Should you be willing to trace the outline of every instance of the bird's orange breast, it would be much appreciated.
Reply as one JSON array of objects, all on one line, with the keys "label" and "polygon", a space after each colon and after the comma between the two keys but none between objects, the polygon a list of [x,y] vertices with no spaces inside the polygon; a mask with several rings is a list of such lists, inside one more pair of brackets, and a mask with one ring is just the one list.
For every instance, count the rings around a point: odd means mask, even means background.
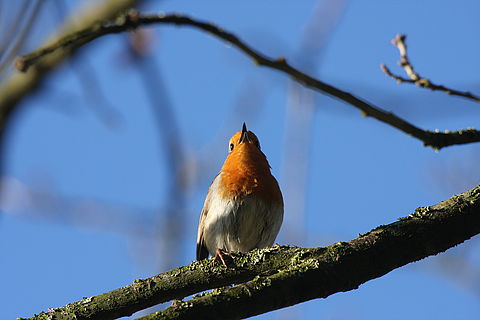
[{"label": "bird's orange breast", "polygon": [[239,144],[232,153],[229,154],[222,168],[221,172],[220,195],[226,198],[241,198],[245,196],[253,196],[258,197],[267,203],[276,204],[283,204],[282,194],[276,180],[271,173],[269,164],[264,154],[255,146],[251,144]]}]

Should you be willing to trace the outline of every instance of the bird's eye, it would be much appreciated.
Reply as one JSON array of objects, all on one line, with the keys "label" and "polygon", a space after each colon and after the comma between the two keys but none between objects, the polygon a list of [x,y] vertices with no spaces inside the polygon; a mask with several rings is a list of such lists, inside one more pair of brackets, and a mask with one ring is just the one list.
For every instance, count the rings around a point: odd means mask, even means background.
[{"label": "bird's eye", "polygon": [[234,146],[234,144],[232,143],[230,143],[229,148],[230,153],[232,150],[233,152]]}]

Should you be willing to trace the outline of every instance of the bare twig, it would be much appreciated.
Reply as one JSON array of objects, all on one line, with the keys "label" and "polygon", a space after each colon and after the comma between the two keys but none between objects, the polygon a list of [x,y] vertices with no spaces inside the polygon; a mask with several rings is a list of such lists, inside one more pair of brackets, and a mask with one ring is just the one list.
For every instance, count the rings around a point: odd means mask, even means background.
[{"label": "bare twig", "polygon": [[384,64],[381,64],[381,69],[385,74],[389,76],[395,80],[399,83],[409,83],[414,84],[420,87],[429,89],[433,91],[441,91],[445,92],[450,95],[460,96],[480,103],[480,96],[478,96],[466,91],[460,91],[449,88],[442,85],[438,85],[433,83],[428,79],[421,76],[414,70],[413,66],[407,56],[406,35],[399,34],[390,42],[398,48],[400,55],[400,60],[398,63],[404,70],[408,77],[408,78],[403,77],[392,73],[388,67]]},{"label": "bare twig", "polygon": [[19,70],[26,71],[32,65],[44,57],[56,52],[61,52],[73,46],[78,47],[105,35],[124,32],[135,29],[141,26],[155,24],[170,24],[191,26],[204,31],[228,42],[253,59],[255,64],[268,67],[286,73],[299,83],[343,101],[361,110],[363,115],[372,117],[422,141],[425,146],[430,146],[437,150],[447,146],[476,142],[480,142],[480,131],[472,129],[444,132],[424,130],[417,127],[392,113],[375,106],[347,92],[332,86],[294,68],[282,57],[272,59],[257,51],[241,40],[237,36],[210,23],[203,22],[184,16],[176,14],[168,15],[161,14],[155,15],[141,15],[136,12],[132,12],[128,14],[119,16],[113,21],[97,24],[88,28],[70,34],[53,43],[17,59],[16,65]]},{"label": "bare twig", "polygon": [[189,265],[172,270],[101,295],[84,299],[36,316],[30,319],[113,319],[128,315],[153,305],[174,299],[181,299],[195,293],[232,284],[237,285],[200,295],[186,301],[177,301],[165,310],[147,316],[142,319],[237,319],[251,316],[318,298],[324,298],[334,293],[357,289],[363,283],[382,276],[395,269],[407,264],[444,251],[467,240],[480,232],[480,185],[471,190],[455,196],[436,205],[418,208],[412,214],[393,223],[379,227],[348,242],[341,242],[322,248],[273,247],[241,254],[232,253],[233,260],[229,268],[223,267],[212,259],[193,262]]}]

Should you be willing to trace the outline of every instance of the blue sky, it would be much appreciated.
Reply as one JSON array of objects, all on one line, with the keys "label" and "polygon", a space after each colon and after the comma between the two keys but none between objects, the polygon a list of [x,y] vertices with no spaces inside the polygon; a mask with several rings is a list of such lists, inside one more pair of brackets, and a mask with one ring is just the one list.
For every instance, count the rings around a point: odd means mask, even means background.
[{"label": "blue sky", "polygon": [[[285,75],[254,65],[251,60],[219,40],[191,28],[165,26],[152,28],[151,57],[162,98],[173,110],[179,133],[174,141],[184,154],[184,180],[181,235],[175,239],[165,239],[166,212],[172,212],[168,184],[171,178],[157,124],[137,66],[128,54],[126,35],[109,36],[89,44],[75,60],[75,65],[65,65],[48,78],[41,90],[25,99],[12,127],[5,155],[7,191],[0,220],[0,300],[5,302],[0,310],[2,320],[25,316],[127,285],[135,279],[153,276],[170,265],[179,266],[194,260],[198,218],[208,186],[225,159],[229,137],[241,128],[243,121],[256,133],[283,190],[286,206],[285,219],[277,243],[310,247],[328,245],[337,241],[347,241],[381,224],[389,223],[421,206],[434,204],[479,184],[479,145],[454,146],[436,152],[410,137],[374,119],[361,117],[359,110],[326,96],[296,87]],[[389,42],[398,33],[406,33],[409,55],[417,71],[437,83],[479,94],[480,46],[478,40],[480,2],[476,1],[344,1],[304,1],[158,1],[149,1],[145,12],[177,12],[212,22],[238,35],[258,50],[273,57],[282,56],[322,80],[389,110],[422,128],[448,130],[479,126],[480,106],[469,101],[405,84],[399,85],[380,71],[379,64],[385,63],[398,74],[398,51]],[[258,317],[268,319],[302,318],[309,319],[402,319],[407,318],[472,319],[480,314],[480,244],[478,236],[446,253],[399,269],[355,289]],[[27,49],[35,49],[56,25],[46,4]],[[321,45],[321,50],[302,52],[302,39],[312,22],[331,28],[326,38],[318,32],[309,38],[311,45]],[[117,120],[106,122],[99,114],[105,110]],[[88,86],[98,87],[102,97],[98,98]],[[69,10],[76,8],[78,1],[67,1]],[[83,69],[89,77],[78,78]],[[295,103],[298,93],[303,103]]]}]

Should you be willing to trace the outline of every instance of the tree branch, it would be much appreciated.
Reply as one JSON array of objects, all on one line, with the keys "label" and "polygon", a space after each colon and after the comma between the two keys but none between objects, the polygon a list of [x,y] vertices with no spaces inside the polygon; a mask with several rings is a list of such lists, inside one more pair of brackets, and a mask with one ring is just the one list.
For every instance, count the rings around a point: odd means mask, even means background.
[{"label": "tree branch", "polygon": [[432,81],[426,78],[422,77],[416,72],[414,70],[413,66],[407,56],[406,35],[399,34],[390,42],[398,48],[400,55],[400,60],[398,63],[404,70],[408,77],[409,78],[405,78],[400,76],[392,73],[388,67],[384,64],[381,64],[381,69],[385,74],[389,76],[395,80],[399,83],[405,83],[403,82],[414,84],[422,88],[426,88],[435,91],[442,91],[448,94],[463,97],[472,100],[472,101],[480,103],[480,97],[473,94],[469,92],[460,91],[448,88],[442,85],[433,84]]},{"label": "tree branch", "polygon": [[139,27],[154,24],[170,24],[191,26],[204,31],[228,42],[253,59],[257,65],[264,66],[277,70],[289,75],[295,80],[305,86],[343,101],[361,110],[364,116],[370,116],[422,141],[425,146],[430,146],[437,150],[447,146],[476,142],[480,142],[480,131],[472,129],[442,132],[423,130],[406,121],[390,112],[386,111],[348,93],[310,76],[289,65],[284,57],[274,59],[270,58],[255,50],[233,34],[222,29],[212,24],[203,22],[181,15],[141,15],[136,12],[131,12],[128,14],[119,16],[113,21],[97,24],[88,28],[72,33],[45,47],[17,59],[16,65],[19,70],[24,71],[44,57],[67,50],[72,46],[78,47],[105,35],[119,33],[135,29]]},{"label": "tree branch", "polygon": [[[59,51],[53,52],[40,61],[25,74],[14,74],[0,86],[0,144],[3,143],[5,128],[11,115],[15,110],[21,100],[27,95],[35,90],[41,83],[43,79],[47,75],[81,47],[81,44],[72,43],[70,46],[66,47]],[[99,20],[112,19],[120,13],[130,8],[138,2],[138,0],[111,0],[104,2],[100,5],[88,9],[84,12],[76,12],[75,25],[68,23],[61,27],[61,38],[77,30],[89,27]],[[56,41],[45,44],[49,46]],[[18,67],[18,58],[16,61],[16,67]]]},{"label": "tree branch", "polygon": [[248,317],[313,299],[327,297],[334,293],[356,289],[365,282],[382,276],[395,269],[407,264],[444,251],[480,233],[480,186],[432,206],[417,208],[414,213],[391,224],[379,227],[348,242],[340,242],[324,248],[273,247],[261,250],[254,250],[246,254],[233,254],[233,262],[228,269],[210,260],[196,261],[189,265],[143,280],[139,280],[128,286],[95,297],[91,297],[38,315],[29,319],[112,319],[127,315],[158,303],[181,298],[205,290],[233,284],[237,285],[202,294],[187,301],[176,301],[165,310],[146,316],[141,320],[164,319],[187,319],[212,318],[233,319]]}]

